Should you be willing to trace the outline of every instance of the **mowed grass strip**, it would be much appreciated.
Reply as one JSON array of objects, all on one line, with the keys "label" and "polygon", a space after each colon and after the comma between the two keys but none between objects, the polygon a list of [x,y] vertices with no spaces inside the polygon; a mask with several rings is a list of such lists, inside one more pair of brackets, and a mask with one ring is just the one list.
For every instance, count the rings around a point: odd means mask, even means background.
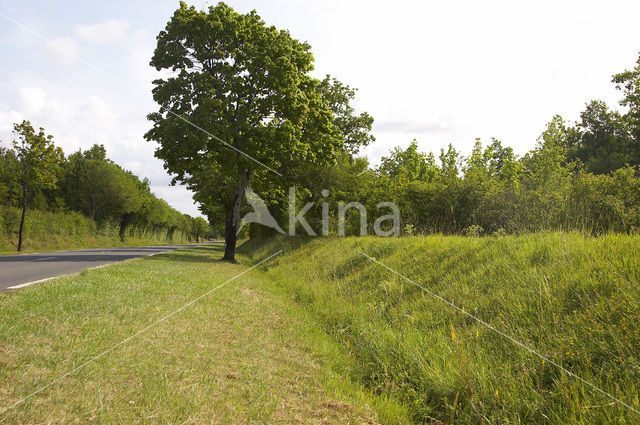
[{"label": "mowed grass strip", "polygon": [[[390,400],[368,396],[340,375],[342,350],[317,329],[303,312],[292,310],[263,277],[265,264],[240,277],[20,404],[0,414],[0,423],[337,423],[378,423],[377,411],[382,411],[389,421],[403,421],[404,409]],[[253,263],[233,264],[216,261],[222,255],[218,247],[198,247],[119,264],[0,295],[0,412],[35,391],[248,268]]]}]

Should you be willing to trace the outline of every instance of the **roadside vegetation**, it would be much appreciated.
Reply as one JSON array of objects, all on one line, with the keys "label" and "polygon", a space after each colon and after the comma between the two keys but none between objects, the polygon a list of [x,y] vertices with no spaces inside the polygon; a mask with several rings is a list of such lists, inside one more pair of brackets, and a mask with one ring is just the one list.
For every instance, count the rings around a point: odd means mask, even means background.
[{"label": "roadside vegetation", "polygon": [[[640,64],[611,78],[622,95],[618,109],[596,100],[588,103],[576,123],[554,115],[531,150],[520,157],[502,140],[478,140],[467,156],[451,145],[437,153],[420,151],[418,141],[393,149],[374,167],[357,152],[373,141],[371,115],[353,109],[356,90],[330,76],[319,80],[311,75],[314,64],[310,46],[265,23],[255,12],[239,14],[222,2],[203,11],[182,3],[159,34],[151,64],[164,76],[154,81],[153,99],[157,104],[146,139],[159,143],[156,153],[176,182],[187,185],[209,222],[180,213],[150,192],[149,184],[111,161],[100,144],[64,157],[43,130],[36,132],[27,121],[15,126],[21,138],[11,149],[0,149],[0,251],[82,247],[157,242],[192,242],[224,233],[225,247],[202,247],[136,260],[0,295],[0,407],[8,406],[247,268],[235,263],[237,241],[240,262],[254,264],[282,248],[284,253],[0,416],[0,423],[105,422],[221,423],[637,424],[640,419],[640,84]],[[371,238],[381,202],[397,205],[402,224],[393,238]],[[276,223],[271,230],[255,223],[242,228],[242,217],[253,210],[243,202],[247,192],[257,195]],[[294,217],[299,211],[317,235],[327,226],[329,237],[274,237],[275,231],[307,233]],[[422,289],[371,260],[367,255],[415,281]],[[343,219],[347,237],[334,238]],[[341,218],[338,205],[361,203],[348,209]],[[535,351],[541,358],[508,339],[505,334]],[[485,323],[460,313],[439,296]],[[298,208],[290,208],[290,192]],[[41,156],[43,145],[52,155]]]},{"label": "roadside vegetation", "polygon": [[0,293],[0,424],[21,423],[37,424],[54,423],[282,423],[286,424],[317,423],[329,424],[408,423],[407,410],[390,395],[374,395],[349,379],[354,364],[346,348],[326,335],[307,311],[289,302],[287,296],[261,276],[272,265],[267,263],[238,278],[22,403],[4,412],[9,406],[245,270],[248,266],[217,261],[222,255],[222,246],[203,246],[149,257],[61,278],[14,292]]},{"label": "roadside vegetation", "polygon": [[[175,232],[171,235],[165,230],[131,232],[124,241],[120,240],[118,223],[102,223],[101,225],[80,213],[73,211],[66,212],[62,211],[57,212],[38,210],[29,210],[25,222],[23,251],[27,252],[125,246],[192,243],[196,241],[195,235],[189,231],[185,232]],[[0,207],[0,254],[15,254],[18,243],[18,232],[21,213],[20,208],[6,207]],[[204,223],[201,239],[208,233],[208,226],[204,220],[200,218]]]},{"label": "roadside vegetation", "polygon": [[288,299],[311,313],[328,335],[348,349],[354,366],[349,377],[377,394],[392,396],[407,408],[414,423],[430,423],[434,418],[445,423],[478,424],[637,424],[640,414],[616,402],[545,361],[360,254],[358,249],[511,337],[634,408],[640,411],[640,255],[640,236],[609,235],[591,239],[575,233],[539,233],[534,235],[490,237],[435,236],[403,238],[348,238],[278,239],[266,244],[250,243],[241,248],[257,260],[281,248],[286,253],[275,258],[263,277],[277,290],[288,294]]},{"label": "roadside vegetation", "polygon": [[[42,129],[37,134],[27,121],[15,127],[22,132],[19,141],[12,149],[0,148],[0,252],[41,250],[83,248],[105,246],[137,245],[149,243],[170,243],[197,242],[214,234],[207,221],[200,217],[193,218],[170,207],[167,202],[151,193],[148,180],[139,178],[108,159],[103,145],[95,145],[85,151],[80,150],[66,157],[54,144],[51,137],[47,138]],[[39,145],[46,142],[51,152],[45,166],[39,163]],[[23,234],[22,247],[19,239]]]},{"label": "roadside vegetation", "polygon": [[[477,140],[471,153],[464,155],[452,144],[438,152],[420,152],[417,141],[394,149],[373,168],[366,158],[356,156],[361,148],[374,141],[371,115],[353,109],[356,90],[330,76],[319,80],[311,75],[314,65],[311,46],[264,22],[255,11],[241,15],[222,2],[201,11],[182,2],[159,35],[151,65],[168,75],[154,81],[153,96],[159,107],[148,116],[153,125],[145,137],[160,144],[155,156],[163,160],[168,171],[194,191],[194,196],[211,223],[225,223],[226,259],[233,260],[240,218],[251,209],[242,205],[248,187],[257,194],[286,233],[289,229],[289,188],[295,187],[296,205],[314,204],[304,217],[317,235],[321,232],[322,203],[330,205],[329,220],[333,234],[339,221],[337,204],[363,203],[368,218],[382,215],[376,204],[390,201],[399,206],[403,233],[408,235],[436,233],[466,235],[518,234],[541,231],[578,231],[597,236],[608,232],[637,233],[640,227],[640,57],[635,67],[612,76],[612,82],[622,95],[618,109],[597,100],[589,102],[575,123],[553,116],[533,148],[520,158],[503,140]],[[361,211],[351,207],[345,217],[347,234],[360,234]],[[252,236],[266,233],[254,225]],[[372,234],[373,220],[368,221],[366,231]]]},{"label": "roadside vegetation", "polygon": [[[154,422],[201,423],[445,423],[636,424],[638,414],[602,394],[358,253],[364,252],[553,361],[635,409],[640,409],[638,388],[640,333],[640,237],[611,235],[594,238],[572,233],[541,233],[536,235],[489,237],[436,236],[399,238],[336,238],[251,240],[240,246],[240,260],[253,265],[282,248],[285,252],[223,287],[0,416],[0,423],[103,422],[131,423]],[[246,269],[248,265],[215,261],[223,254],[220,245],[188,249],[119,264],[0,295],[0,407],[8,406]]]}]

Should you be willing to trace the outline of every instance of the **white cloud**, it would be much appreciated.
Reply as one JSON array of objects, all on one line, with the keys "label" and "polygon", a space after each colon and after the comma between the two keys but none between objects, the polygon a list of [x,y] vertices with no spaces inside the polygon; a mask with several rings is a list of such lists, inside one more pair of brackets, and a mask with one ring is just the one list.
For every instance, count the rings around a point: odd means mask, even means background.
[{"label": "white cloud", "polygon": [[22,87],[18,88],[17,104],[17,108],[27,116],[38,114],[45,107],[46,101],[46,94],[40,87],[32,86]]},{"label": "white cloud", "polygon": [[385,120],[387,121],[374,122],[373,132],[403,132],[408,134],[417,133],[421,133],[426,134],[442,132],[447,130],[451,127],[449,124],[437,121],[426,122],[419,120],[415,120],[411,121],[407,120]]},{"label": "white cloud", "polygon": [[0,110],[0,146],[5,147],[9,147],[12,139],[13,124],[22,122],[24,116],[18,112],[14,110],[4,109],[6,110]]},{"label": "white cloud", "polygon": [[76,25],[74,28],[74,35],[80,40],[88,43],[101,44],[113,44],[125,42],[129,39],[130,35],[128,31],[130,26],[128,22],[124,20],[108,20],[104,22],[90,25]]}]

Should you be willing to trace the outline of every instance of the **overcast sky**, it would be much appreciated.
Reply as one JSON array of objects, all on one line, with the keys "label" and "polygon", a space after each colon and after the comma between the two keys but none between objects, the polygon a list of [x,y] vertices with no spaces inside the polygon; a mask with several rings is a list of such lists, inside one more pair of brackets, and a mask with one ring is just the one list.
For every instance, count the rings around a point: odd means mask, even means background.
[{"label": "overcast sky", "polygon": [[[272,1],[228,1],[240,13],[256,9],[266,22],[289,30],[294,37],[311,43],[316,60],[316,76],[329,73],[358,90],[358,107],[375,117],[374,134],[378,140],[363,152],[374,164],[394,146],[405,146],[416,137],[422,150],[437,152],[450,141],[467,154],[476,138],[498,138],[521,154],[532,148],[545,125],[555,113],[576,121],[587,100],[603,99],[615,107],[620,97],[610,82],[612,74],[633,67],[640,50],[640,1],[540,1],[534,2],[496,1],[313,1],[276,0]],[[67,154],[98,142],[105,145],[110,158],[135,174],[151,179],[152,190],[179,210],[193,215],[199,213],[186,188],[169,186],[170,178],[153,154],[154,145],[144,141],[143,135],[150,126],[145,116],[157,108],[149,95],[154,72],[148,65],[157,35],[178,5],[178,1],[0,1],[0,47],[0,141],[7,147],[13,122],[28,119],[47,130]],[[13,20],[52,42],[53,46],[8,20]],[[195,1],[197,8],[216,2]],[[79,61],[65,52],[71,52],[86,62]]]}]

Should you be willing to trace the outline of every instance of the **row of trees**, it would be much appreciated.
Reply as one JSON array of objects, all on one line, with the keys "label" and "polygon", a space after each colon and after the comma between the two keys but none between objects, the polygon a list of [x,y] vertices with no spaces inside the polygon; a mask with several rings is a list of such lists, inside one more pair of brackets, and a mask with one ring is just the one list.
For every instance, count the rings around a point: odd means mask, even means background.
[{"label": "row of trees", "polygon": [[560,116],[554,117],[538,140],[536,147],[518,159],[512,149],[493,139],[485,148],[478,139],[470,156],[463,157],[451,146],[441,152],[438,166],[433,154],[421,154],[414,142],[406,150],[396,149],[383,159],[369,186],[392,197],[401,207],[407,231],[457,233],[493,233],[547,230],[579,230],[594,234],[612,231],[621,232],[640,232],[640,57],[634,69],[614,75],[613,82],[622,93],[622,112],[611,110],[603,101],[593,101],[587,104],[577,123],[569,124]]},{"label": "row of trees", "polygon": [[[406,149],[396,148],[373,170],[365,159],[356,157],[359,148],[374,140],[370,132],[373,119],[366,113],[356,113],[351,105],[355,91],[332,77],[319,80],[310,75],[314,62],[309,45],[292,38],[289,33],[266,25],[255,11],[241,15],[223,3],[201,11],[182,3],[159,36],[151,65],[168,77],[154,81],[153,96],[160,109],[148,116],[154,125],[145,137],[160,144],[156,153],[176,180],[190,186],[210,222],[225,222],[226,249],[224,259],[233,261],[247,185],[262,198],[279,224],[286,228],[288,186],[296,185],[299,201],[344,202],[360,201],[372,215],[378,202],[392,201],[400,206],[405,232],[483,233],[527,231],[546,229],[580,229],[596,233],[606,231],[634,231],[640,227],[640,186],[637,167],[640,162],[640,59],[637,68],[614,76],[614,82],[623,93],[624,114],[610,109],[599,100],[588,104],[579,123],[570,126],[559,116],[552,119],[535,149],[520,158],[498,140],[493,140],[484,148],[479,139],[469,157],[464,157],[451,145],[438,156],[419,152],[415,141]],[[321,210],[318,202],[307,214],[307,221],[319,225]],[[359,216],[352,215],[347,226],[359,230]]]},{"label": "row of trees", "polygon": [[[485,146],[477,139],[470,156],[463,157],[451,144],[441,151],[438,159],[433,153],[421,153],[415,140],[406,149],[396,148],[383,158],[378,167],[370,168],[365,159],[342,155],[332,167],[317,167],[306,176],[312,196],[306,197],[311,200],[336,203],[356,200],[366,204],[369,215],[375,214],[377,202],[392,201],[399,205],[405,233],[494,234],[548,230],[577,230],[593,234],[608,232],[640,232],[640,57],[634,69],[613,76],[613,81],[622,93],[622,112],[611,110],[602,100],[588,103],[578,122],[569,124],[560,116],[554,116],[532,150],[519,159],[512,149],[494,138]],[[351,224],[352,233],[359,232],[359,217],[355,216]],[[321,188],[332,188],[332,195],[320,198]],[[321,219],[317,209],[310,212],[317,222]]]},{"label": "row of trees", "polygon": [[11,148],[0,148],[0,197],[3,205],[22,208],[22,215],[19,231],[18,250],[22,250],[25,217],[28,209],[36,209],[48,211],[77,211],[92,219],[100,226],[117,226],[120,238],[124,241],[127,236],[147,236],[173,238],[175,234],[186,240],[198,240],[211,235],[211,229],[203,218],[193,218],[170,207],[167,202],[151,193],[148,180],[139,178],[108,159],[103,145],[95,145],[85,151],[80,150],[66,157],[60,148],[55,146],[52,136],[46,134],[41,127],[37,132],[28,120],[14,126],[16,136]]}]

